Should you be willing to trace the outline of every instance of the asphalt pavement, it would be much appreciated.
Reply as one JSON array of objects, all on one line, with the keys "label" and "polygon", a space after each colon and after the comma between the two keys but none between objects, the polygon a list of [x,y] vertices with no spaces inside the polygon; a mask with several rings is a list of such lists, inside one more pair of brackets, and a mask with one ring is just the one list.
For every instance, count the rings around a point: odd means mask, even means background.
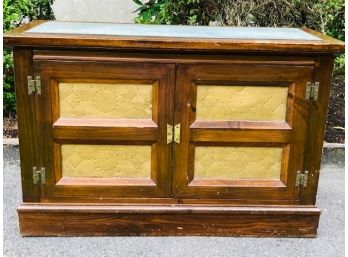
[{"label": "asphalt pavement", "polygon": [[22,256],[27,257],[117,257],[170,257],[174,256],[195,257],[202,257],[209,256],[214,257],[227,256],[250,257],[338,257],[344,256],[344,149],[334,150],[325,153],[323,160],[317,200],[317,205],[322,211],[317,237],[312,239],[299,238],[247,238],[225,237],[21,237],[19,233],[16,207],[21,203],[20,177],[18,147],[4,147],[4,255],[8,257]]}]

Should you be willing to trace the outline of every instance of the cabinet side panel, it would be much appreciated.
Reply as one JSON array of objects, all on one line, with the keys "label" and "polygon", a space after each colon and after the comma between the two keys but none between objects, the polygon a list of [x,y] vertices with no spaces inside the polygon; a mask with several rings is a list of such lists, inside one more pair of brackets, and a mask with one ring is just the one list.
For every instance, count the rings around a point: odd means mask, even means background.
[{"label": "cabinet side panel", "polygon": [[310,172],[307,187],[301,190],[301,204],[315,204],[320,170],[321,157],[324,138],[326,118],[328,109],[328,104],[330,92],[334,59],[332,56],[326,56],[319,59],[319,65],[316,71],[314,80],[320,82],[318,100],[311,102],[309,119],[308,124],[308,135],[305,149],[304,168]]},{"label": "cabinet side panel", "polygon": [[15,85],[17,106],[17,110],[20,150],[20,159],[21,175],[23,199],[24,202],[39,202],[39,187],[33,185],[32,169],[36,162],[37,150],[36,138],[35,99],[35,95],[28,95],[27,86],[27,76],[32,75],[32,51],[29,49],[16,49],[15,47],[14,52],[15,76]]}]

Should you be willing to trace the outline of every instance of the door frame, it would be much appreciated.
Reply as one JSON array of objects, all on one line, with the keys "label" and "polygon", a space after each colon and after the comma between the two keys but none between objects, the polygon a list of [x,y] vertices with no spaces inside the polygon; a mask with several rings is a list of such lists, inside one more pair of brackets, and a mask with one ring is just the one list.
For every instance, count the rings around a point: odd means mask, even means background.
[{"label": "door frame", "polygon": [[[171,170],[170,159],[172,155],[172,147],[166,143],[166,125],[173,123],[173,92],[175,77],[175,66],[171,64],[136,63],[112,61],[108,62],[102,61],[63,60],[34,60],[33,65],[35,75],[41,76],[42,93],[37,99],[36,106],[37,140],[39,152],[37,166],[46,168],[46,183],[41,186],[41,201],[64,201],[75,202],[82,201],[82,198],[96,199],[129,198],[152,198],[169,197],[171,193]],[[59,120],[57,91],[57,87],[60,82],[94,81],[107,82],[120,80],[125,81],[151,82],[159,98],[153,100],[158,104],[152,108],[158,112],[158,117],[153,117],[153,121],[149,120],[132,120],[130,128],[126,120],[117,122],[105,123],[98,127],[98,122],[75,122],[71,120]],[[151,178],[145,179],[119,179],[115,178],[108,181],[95,180],[91,179],[87,182],[77,179],[61,179],[60,164],[60,143],[71,143],[98,144],[147,145],[152,146],[151,163]]]},{"label": "door frame", "polygon": [[[180,144],[174,144],[174,151],[173,196],[185,202],[206,199],[210,202],[215,201],[237,201],[260,203],[266,201],[295,203],[299,201],[300,189],[295,187],[296,171],[303,168],[304,149],[309,111],[309,102],[305,100],[305,86],[308,81],[312,81],[315,66],[299,66],[280,64],[268,64],[261,63],[245,64],[180,64],[177,68],[177,76],[175,94],[175,124],[181,124],[181,137]],[[215,122],[195,121],[195,104],[196,84],[211,82],[225,82],[230,81],[241,83],[265,83],[289,86],[287,107],[286,122],[224,122],[220,121]],[[233,181],[209,180],[195,180],[193,172],[194,145],[249,146],[283,146],[282,170],[291,170],[287,174],[283,172],[280,180],[270,181],[237,180]],[[288,168],[286,163],[288,157]]]}]

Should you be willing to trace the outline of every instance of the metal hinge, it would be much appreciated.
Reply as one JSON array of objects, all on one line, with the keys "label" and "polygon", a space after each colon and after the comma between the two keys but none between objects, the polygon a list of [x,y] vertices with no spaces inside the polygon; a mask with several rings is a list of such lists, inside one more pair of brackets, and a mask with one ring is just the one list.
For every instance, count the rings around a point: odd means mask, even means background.
[{"label": "metal hinge", "polygon": [[43,167],[42,166],[39,170],[37,167],[33,167],[33,182],[34,184],[38,184],[40,182],[41,184],[45,184],[45,168]]},{"label": "metal hinge", "polygon": [[308,179],[309,171],[305,170],[307,171],[301,172],[303,171],[297,171],[295,186],[298,187],[306,187],[308,183]]},{"label": "metal hinge", "polygon": [[36,93],[37,95],[41,95],[41,80],[40,76],[36,76],[34,80],[31,75],[27,77],[28,89],[28,94],[31,95]]},{"label": "metal hinge", "polygon": [[179,144],[180,142],[180,123],[174,126],[174,141]]},{"label": "metal hinge", "polygon": [[171,143],[173,140],[173,126],[172,126],[168,124],[167,125],[167,144]]},{"label": "metal hinge", "polygon": [[176,143],[180,143],[180,124],[175,125],[174,127],[168,124],[167,125],[167,144],[171,143],[173,140],[173,138]]},{"label": "metal hinge", "polygon": [[312,100],[317,101],[318,97],[319,89],[319,82],[307,82],[306,89],[305,99],[307,100],[312,99]]}]

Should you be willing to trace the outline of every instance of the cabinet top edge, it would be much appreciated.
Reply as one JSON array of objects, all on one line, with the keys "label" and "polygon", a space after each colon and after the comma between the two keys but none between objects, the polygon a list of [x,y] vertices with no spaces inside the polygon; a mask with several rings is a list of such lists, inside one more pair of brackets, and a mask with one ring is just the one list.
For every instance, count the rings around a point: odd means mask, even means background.
[{"label": "cabinet top edge", "polygon": [[21,46],[38,47],[57,47],[65,48],[69,47],[86,48],[145,49],[154,49],[180,51],[186,50],[203,51],[216,51],[279,52],[299,52],[339,54],[344,52],[344,42],[334,39],[319,32],[304,28],[300,29],[294,28],[227,27],[199,26],[153,25],[130,24],[98,23],[65,22],[36,20],[22,26],[4,34],[4,46],[9,47]]}]

